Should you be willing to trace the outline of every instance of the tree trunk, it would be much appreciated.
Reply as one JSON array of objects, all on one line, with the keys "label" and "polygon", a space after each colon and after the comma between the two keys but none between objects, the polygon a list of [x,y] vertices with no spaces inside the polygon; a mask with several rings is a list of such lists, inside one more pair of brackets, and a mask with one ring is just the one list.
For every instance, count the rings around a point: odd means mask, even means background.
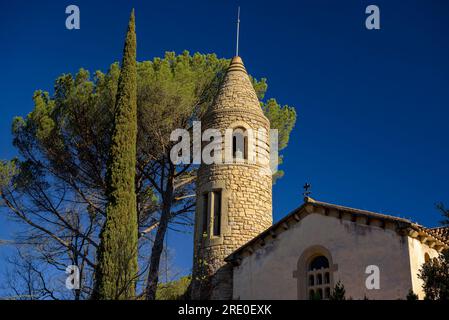
[{"label": "tree trunk", "polygon": [[149,271],[147,280],[146,293],[146,300],[155,300],[158,282],[159,270],[160,264],[160,260],[164,247],[164,241],[169,221],[171,210],[173,198],[174,190],[174,170],[170,169],[169,172],[169,176],[167,179],[167,184],[166,189],[164,193],[162,211],[159,225],[157,231],[151,254]]}]

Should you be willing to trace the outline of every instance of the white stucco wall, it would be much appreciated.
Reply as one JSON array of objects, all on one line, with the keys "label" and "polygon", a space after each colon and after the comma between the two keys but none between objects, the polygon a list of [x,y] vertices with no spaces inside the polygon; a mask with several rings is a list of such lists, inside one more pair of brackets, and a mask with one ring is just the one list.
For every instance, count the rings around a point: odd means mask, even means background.
[{"label": "white stucco wall", "polygon": [[[257,249],[254,253],[242,259],[240,266],[234,268],[234,282],[233,299],[298,299],[298,280],[293,277],[294,272],[298,267],[298,260],[304,251],[313,246],[319,245],[328,249],[337,268],[333,275],[335,284],[340,279],[346,288],[346,298],[362,299],[366,296],[371,299],[405,299],[408,292],[413,286],[410,268],[409,245],[407,236],[402,237],[389,228],[384,229],[379,226],[358,224],[345,219],[313,213],[306,216],[261,248]],[[365,281],[368,275],[364,273],[368,265],[377,265],[380,269],[380,290],[368,290],[365,286]]]},{"label": "white stucco wall", "polygon": [[418,276],[419,271],[421,267],[425,262],[425,253],[429,254],[430,259],[438,257],[439,253],[425,244],[422,244],[417,238],[408,238],[410,257],[411,273],[414,293],[416,293],[420,299],[424,299],[425,295],[422,288],[423,282]]}]

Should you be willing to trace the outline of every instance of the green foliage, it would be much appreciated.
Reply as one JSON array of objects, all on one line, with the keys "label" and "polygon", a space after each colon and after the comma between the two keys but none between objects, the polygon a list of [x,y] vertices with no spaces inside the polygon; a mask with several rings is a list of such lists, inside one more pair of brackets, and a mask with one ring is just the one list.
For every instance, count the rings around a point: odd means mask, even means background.
[{"label": "green foliage", "polygon": [[[278,150],[280,151],[286,148],[289,140],[290,134],[296,122],[296,112],[294,108],[287,105],[282,106],[278,104],[276,100],[273,98],[264,103],[262,101],[261,105],[264,113],[270,121],[270,125],[272,129],[278,129],[278,143],[279,141]],[[273,184],[278,179],[283,176],[284,172],[280,169],[273,177]],[[279,165],[281,165],[283,161],[283,158],[280,154],[279,159]],[[265,88],[266,91],[266,85]]]},{"label": "green foliage", "polygon": [[191,282],[191,276],[186,276],[177,280],[166,283],[162,283],[158,284],[156,295],[156,300],[185,300],[186,298],[187,291]]},{"label": "green foliage", "polygon": [[272,128],[279,130],[279,150],[284,149],[287,145],[289,141],[290,133],[294,126],[296,121],[296,112],[294,108],[287,105],[282,106],[277,103],[276,99],[272,98],[267,101],[267,102],[262,104],[262,108],[265,114],[270,120],[271,129]]},{"label": "green foliage", "polygon": [[135,182],[136,168],[137,112],[137,87],[135,23],[133,10],[130,20],[124,49],[122,67],[119,79],[118,86],[112,137],[107,175],[107,193],[108,202],[106,212],[106,220],[100,236],[101,241],[98,253],[98,263],[96,271],[96,291],[93,295],[99,299],[129,299],[135,297],[135,283],[138,274],[137,251],[137,238],[138,234],[136,204]]},{"label": "green foliage", "polygon": [[345,290],[344,285],[340,282],[342,281],[338,281],[331,293],[329,300],[346,300],[345,295]]},{"label": "green foliage", "polygon": [[[33,222],[35,226],[43,226],[59,239],[71,239],[67,246],[54,251],[55,237],[49,236],[43,240],[56,255],[51,257],[58,263],[64,254],[64,265],[74,256],[94,262],[95,244],[99,243],[99,231],[103,228],[106,214],[110,217],[111,189],[106,187],[115,179],[111,174],[107,174],[110,151],[115,146],[117,152],[134,148],[132,140],[126,140],[130,145],[126,148],[120,148],[122,138],[113,137],[117,106],[124,103],[116,100],[121,70],[119,63],[113,63],[107,72],[96,71],[92,74],[82,68],[74,75],[64,74],[57,78],[54,85],[54,94],[37,90],[33,96],[34,108],[27,116],[15,118],[12,125],[13,142],[19,153],[14,181],[18,207],[30,209],[24,212],[25,223]],[[162,57],[138,63],[136,67],[137,77],[137,114],[136,169],[135,184],[137,219],[141,230],[145,230],[160,221],[164,191],[157,190],[154,185],[161,185],[162,167],[167,165],[166,155],[170,147],[169,135],[176,128],[191,128],[192,121],[199,120],[206,109],[212,103],[229,63],[228,59],[217,58],[215,54],[192,54],[185,51],[180,54],[168,52]],[[274,98],[260,103],[273,129],[279,129],[280,149],[285,148],[296,119],[295,108],[279,105]],[[176,177],[176,185],[171,204],[176,214],[186,208],[182,214],[190,214],[194,209],[194,198],[183,197],[195,193],[194,180],[185,179],[194,176],[194,171],[189,170]],[[250,78],[260,100],[265,99],[267,80]],[[92,277],[93,262],[83,275],[89,282]],[[148,243],[142,236],[139,250],[148,250]],[[115,127],[130,128],[124,114],[121,124]],[[122,240],[127,243],[136,241],[133,237]],[[192,181],[179,187],[178,181]],[[79,241],[73,234],[84,237],[85,241]],[[172,215],[169,222],[174,223],[177,215]],[[123,157],[123,163],[128,163],[129,157]],[[128,227],[134,230],[134,221]],[[148,266],[145,260],[142,270]],[[54,206],[48,204],[54,199]],[[76,217],[66,218],[70,214]],[[274,178],[281,176],[281,171]]]},{"label": "green foliage", "polygon": [[435,259],[431,259],[423,265],[419,272],[418,277],[423,280],[424,284],[423,287],[425,294],[425,300],[449,300],[449,250],[445,250]]},{"label": "green foliage", "polygon": [[16,161],[15,160],[11,161],[7,161],[1,160],[0,163],[0,195],[3,187],[7,186],[10,184],[14,177],[17,173]]},{"label": "green foliage", "polygon": [[412,289],[410,289],[406,297],[406,300],[413,301],[419,300],[418,299],[418,295],[415,294]]},{"label": "green foliage", "polygon": [[138,91],[139,149],[143,152],[152,154],[158,158],[166,154],[170,143],[169,138],[172,131],[179,128],[189,129],[193,120],[199,120],[206,109],[212,102],[218,90],[220,82],[229,63],[227,59],[218,59],[215,54],[202,55],[196,52],[192,57],[187,50],[176,56],[174,52],[166,52],[164,59],[156,58],[152,61],[146,61],[138,64]]},{"label": "green foliage", "polygon": [[[447,249],[441,252],[438,258],[431,259],[422,265],[422,267],[419,271],[418,277],[423,280],[424,284],[423,285],[426,300],[449,300],[449,250]],[[449,224],[449,211],[442,203],[438,203],[436,208],[440,210],[444,220],[440,222],[446,227],[444,236],[448,236]]]},{"label": "green foliage", "polygon": [[317,291],[316,290],[313,294],[312,296],[311,294],[310,300],[315,300],[313,301],[322,300],[322,298],[319,292]]},{"label": "green foliage", "polygon": [[4,189],[8,189],[9,186],[14,183],[14,179],[18,172],[17,165],[15,160],[10,161],[0,160],[0,206],[4,205],[3,199]]},{"label": "green foliage", "polygon": [[[33,96],[34,109],[26,118],[16,117],[13,122],[12,129],[14,139],[13,143],[26,158],[31,154],[45,157],[52,172],[66,179],[71,179],[90,189],[105,191],[105,175],[111,140],[111,125],[113,121],[120,66],[114,62],[106,73],[96,71],[92,80],[89,71],[82,69],[75,75],[65,74],[55,80],[55,92],[52,98],[48,92],[36,91]],[[198,120],[212,101],[217,92],[229,63],[229,59],[218,59],[215,54],[198,54],[190,55],[187,50],[178,56],[173,52],[167,52],[164,57],[137,63],[138,149],[138,164],[148,162],[146,154],[160,154],[164,152],[172,130],[178,128],[189,128],[192,120]],[[271,128],[279,130],[279,150],[284,149],[287,145],[291,131],[296,121],[296,113],[293,107],[280,105],[274,98],[260,104],[271,123]],[[251,79],[260,100],[264,97],[267,89],[267,79]],[[146,190],[142,190],[142,200],[150,203],[154,200],[153,195]],[[155,143],[154,137],[165,137],[164,143]],[[282,176],[283,172],[279,171],[275,178]]]}]

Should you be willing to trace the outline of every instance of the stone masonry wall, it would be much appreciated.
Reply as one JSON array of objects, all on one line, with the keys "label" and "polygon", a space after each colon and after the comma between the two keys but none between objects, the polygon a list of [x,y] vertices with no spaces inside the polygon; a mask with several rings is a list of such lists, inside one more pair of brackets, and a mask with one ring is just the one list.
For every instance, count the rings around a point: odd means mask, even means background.
[{"label": "stone masonry wall", "polygon": [[[236,163],[201,165],[198,172],[197,185],[197,209],[195,235],[194,276],[201,273],[199,269],[207,269],[207,273],[211,276],[209,286],[210,292],[205,295],[193,292],[193,297],[204,297],[212,299],[232,299],[232,269],[223,261],[227,256],[244,244],[272,225],[272,179],[269,170],[269,145],[266,137],[254,150],[259,159],[256,163]],[[269,121],[263,114],[259,102],[241,61],[237,56],[232,62],[215,102],[209,109],[202,121],[202,130],[213,128],[221,130],[224,142],[225,138],[225,130],[241,127],[255,131],[262,128],[269,132]],[[200,223],[203,219],[201,206],[198,201],[204,193],[212,190],[218,184],[223,191],[222,212],[224,225],[220,237],[214,237],[209,234],[205,236],[201,235]],[[222,150],[222,157],[233,146],[224,146]],[[193,291],[199,290],[193,283]]]}]

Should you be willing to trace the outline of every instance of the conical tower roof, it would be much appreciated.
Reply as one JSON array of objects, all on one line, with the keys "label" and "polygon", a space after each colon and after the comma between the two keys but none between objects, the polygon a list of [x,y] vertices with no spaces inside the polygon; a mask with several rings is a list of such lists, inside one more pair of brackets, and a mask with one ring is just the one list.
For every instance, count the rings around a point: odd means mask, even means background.
[{"label": "conical tower roof", "polygon": [[263,112],[261,108],[259,100],[251,82],[242,60],[239,56],[235,56],[232,60],[213,104],[207,110],[206,116],[218,112],[235,111],[246,112],[257,115],[263,116]]}]

